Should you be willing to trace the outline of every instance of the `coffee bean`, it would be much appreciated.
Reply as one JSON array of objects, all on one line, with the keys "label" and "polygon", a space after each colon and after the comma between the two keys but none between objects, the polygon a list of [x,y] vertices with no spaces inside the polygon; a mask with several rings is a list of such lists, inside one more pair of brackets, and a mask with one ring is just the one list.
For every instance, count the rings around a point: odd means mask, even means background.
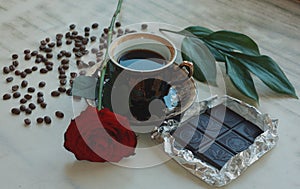
[{"label": "coffee bean", "polygon": [[56,43],[57,48],[58,47],[62,46],[62,41],[61,40],[57,40]]},{"label": "coffee bean", "polygon": [[49,43],[50,42],[50,38],[48,37],[45,38],[46,43]]},{"label": "coffee bean", "polygon": [[66,93],[68,96],[72,96],[72,89],[70,88],[68,89],[67,89]]},{"label": "coffee bean", "polygon": [[13,87],[12,85],[12,91],[14,92],[18,90],[19,88],[19,86],[18,85],[14,85]]},{"label": "coffee bean", "polygon": [[55,47],[55,43],[53,42],[52,42],[48,44],[48,47],[51,48]]},{"label": "coffee bean", "polygon": [[59,53],[57,55],[57,59],[61,59],[63,56],[63,54]]},{"label": "coffee bean", "polygon": [[27,94],[23,96],[25,97],[24,98],[28,100],[32,99],[32,95],[28,94]]},{"label": "coffee bean", "polygon": [[39,88],[41,88],[45,87],[46,83],[47,82],[42,81],[40,82],[39,83]]},{"label": "coffee bean", "polygon": [[42,59],[38,57],[35,59],[35,63],[41,63],[42,61]]},{"label": "coffee bean", "polygon": [[49,71],[45,68],[41,68],[40,71],[41,74],[45,74]]},{"label": "coffee bean", "polygon": [[90,28],[89,27],[85,27],[84,30],[85,32],[89,32],[90,30]]},{"label": "coffee bean", "polygon": [[116,27],[121,27],[121,24],[118,20],[115,24]]},{"label": "coffee bean", "polygon": [[24,88],[28,86],[28,82],[25,80],[24,79],[21,83],[21,87]]},{"label": "coffee bean", "polygon": [[9,94],[4,94],[3,96],[3,100],[6,100],[11,99],[11,95]]},{"label": "coffee bean", "polygon": [[56,117],[61,118],[65,117],[64,116],[64,113],[60,111],[56,111],[55,113]]},{"label": "coffee bean", "polygon": [[70,58],[72,56],[71,52],[66,52],[64,55],[68,58]]},{"label": "coffee bean", "polygon": [[22,71],[20,74],[21,78],[26,78],[27,74],[25,71]]},{"label": "coffee bean", "polygon": [[71,72],[70,74],[71,78],[76,78],[78,74],[75,72]]},{"label": "coffee bean", "polygon": [[82,38],[82,43],[83,45],[87,45],[89,41],[89,38],[84,38],[83,40]]},{"label": "coffee bean", "polygon": [[80,58],[84,55],[80,52],[76,52],[75,55],[77,58]]},{"label": "coffee bean", "polygon": [[18,58],[18,54],[12,54],[12,59],[17,59]]},{"label": "coffee bean", "polygon": [[53,58],[53,54],[52,53],[48,53],[47,52],[46,57],[49,59]]},{"label": "coffee bean", "polygon": [[69,80],[70,87],[71,86],[73,86],[74,80],[70,79],[72,80]]},{"label": "coffee bean", "polygon": [[11,65],[10,64],[9,69],[10,71],[14,71],[15,70],[15,66]]},{"label": "coffee bean", "polygon": [[24,98],[23,98],[21,99],[20,100],[20,104],[26,104],[27,102],[28,101]]},{"label": "coffee bean", "polygon": [[12,77],[8,77],[7,79],[6,77],[6,82],[8,82],[8,83],[13,81],[14,78]]},{"label": "coffee bean", "polygon": [[42,97],[38,97],[37,99],[37,103],[40,104],[44,102],[44,98]]},{"label": "coffee bean", "polygon": [[24,112],[26,110],[26,106],[25,105],[21,105],[20,107],[20,111]]},{"label": "coffee bean", "polygon": [[44,64],[47,66],[53,66],[54,64],[54,63],[50,61],[46,61]]},{"label": "coffee bean", "polygon": [[25,110],[25,114],[30,115],[32,112],[32,110],[28,108]]},{"label": "coffee bean", "polygon": [[19,70],[17,70],[13,73],[17,76],[20,76],[21,75],[21,71]]},{"label": "coffee bean", "polygon": [[29,54],[31,52],[30,49],[25,49],[24,52],[24,54]]},{"label": "coffee bean", "polygon": [[27,118],[23,120],[25,121],[24,122],[26,126],[29,126],[31,124],[31,120]]},{"label": "coffee bean", "polygon": [[27,74],[31,74],[32,72],[33,71],[29,68],[27,68],[24,70]]},{"label": "coffee bean", "polygon": [[52,49],[47,47],[44,49],[44,52],[49,53],[53,52],[52,51]]},{"label": "coffee bean", "polygon": [[48,71],[52,71],[53,69],[54,68],[50,65],[47,65],[46,68]]},{"label": "coffee bean", "polygon": [[27,90],[27,92],[32,93],[36,92],[35,91],[35,88],[33,87],[29,87]]},{"label": "coffee bean", "polygon": [[86,32],[85,32],[84,36],[87,37],[91,36],[90,35],[90,33]]},{"label": "coffee bean", "polygon": [[66,32],[65,34],[65,38],[67,38],[67,39],[71,37],[71,32]]},{"label": "coffee bean", "polygon": [[66,88],[64,87],[59,87],[58,90],[60,93],[65,93],[66,92]]},{"label": "coffee bean", "polygon": [[64,65],[62,66],[64,70],[68,70],[69,69],[69,65]]},{"label": "coffee bean", "polygon": [[69,59],[63,59],[61,62],[61,64],[68,64],[69,63]]},{"label": "coffee bean", "polygon": [[35,104],[31,103],[30,102],[29,107],[32,111],[33,110],[37,108],[36,107]]},{"label": "coffee bean", "polygon": [[51,124],[52,121],[50,117],[48,116],[44,116],[44,120],[46,124]]},{"label": "coffee bean", "polygon": [[66,79],[68,77],[64,74],[60,74],[58,78],[61,80],[62,79]]},{"label": "coffee bean", "polygon": [[108,34],[109,30],[108,28],[104,28],[103,30],[104,34]]},{"label": "coffee bean", "polygon": [[43,97],[44,96],[43,92],[38,92],[37,95],[39,97]]},{"label": "coffee bean", "polygon": [[9,68],[5,66],[4,68],[3,66],[3,72],[4,74],[8,74],[10,71],[10,69]]},{"label": "coffee bean", "polygon": [[19,115],[20,114],[20,110],[16,108],[12,108],[11,111],[11,113],[15,115]]},{"label": "coffee bean", "polygon": [[13,66],[17,67],[19,64],[20,63],[16,60],[15,59],[12,63]]},{"label": "coffee bean", "polygon": [[36,56],[38,53],[38,51],[34,50],[36,51],[32,51],[31,54],[31,56]]},{"label": "coffee bean", "polygon": [[25,60],[27,61],[31,59],[31,54],[26,54],[24,57]]},{"label": "coffee bean", "polygon": [[18,98],[22,95],[18,92],[14,92],[13,95],[14,98]]},{"label": "coffee bean", "polygon": [[60,85],[64,85],[63,86],[67,84],[67,81],[65,79],[61,79],[60,81]]},{"label": "coffee bean", "polygon": [[52,91],[51,94],[52,97],[56,97],[60,96],[60,93],[57,91]]},{"label": "coffee bean", "polygon": [[46,108],[47,107],[47,103],[43,102],[39,105],[43,108]]},{"label": "coffee bean", "polygon": [[98,28],[99,24],[97,23],[93,23],[92,25],[92,29],[94,29]]},{"label": "coffee bean", "polygon": [[76,28],[76,25],[74,24],[70,24],[69,27],[70,30],[72,30]]},{"label": "coffee bean", "polygon": [[95,36],[91,36],[90,38],[91,42],[93,42],[97,40],[97,37]]},{"label": "coffee bean", "polygon": [[44,119],[40,117],[39,116],[36,120],[37,123],[39,124],[43,123]]},{"label": "coffee bean", "polygon": [[38,69],[38,67],[36,66],[34,66],[30,69],[33,71],[37,71]]},{"label": "coffee bean", "polygon": [[67,39],[66,42],[67,46],[68,45],[72,44],[72,40],[71,39]]},{"label": "coffee bean", "polygon": [[74,53],[80,51],[80,47],[74,47],[72,50]]}]

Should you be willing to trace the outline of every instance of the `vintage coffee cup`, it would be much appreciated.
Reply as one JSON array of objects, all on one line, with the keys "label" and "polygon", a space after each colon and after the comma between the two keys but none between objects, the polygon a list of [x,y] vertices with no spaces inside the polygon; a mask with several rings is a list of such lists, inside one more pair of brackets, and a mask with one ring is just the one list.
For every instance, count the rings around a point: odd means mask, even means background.
[{"label": "vintage coffee cup", "polygon": [[178,65],[175,61],[177,56],[177,51],[175,46],[168,40],[164,37],[148,33],[131,33],[118,38],[113,41],[108,50],[110,60],[108,66],[108,73],[109,79],[104,88],[104,106],[111,108],[115,112],[128,117],[130,121],[136,124],[143,123],[158,122],[170,117],[179,115],[191,105],[195,98],[196,94],[195,84],[192,78],[193,72],[193,64],[189,62],[185,61]]}]

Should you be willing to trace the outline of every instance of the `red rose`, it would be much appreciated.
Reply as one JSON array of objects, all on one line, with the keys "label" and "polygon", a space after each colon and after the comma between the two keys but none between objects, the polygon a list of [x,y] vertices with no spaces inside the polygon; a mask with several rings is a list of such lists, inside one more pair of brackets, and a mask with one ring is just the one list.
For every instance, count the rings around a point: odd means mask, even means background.
[{"label": "red rose", "polygon": [[137,144],[137,139],[135,134],[130,128],[128,120],[124,117],[113,113],[107,109],[103,109],[99,111],[95,107],[88,106],[86,110],[82,112],[79,116],[72,120],[65,134],[65,138],[64,147],[68,150],[73,153],[78,160],[86,160],[94,162],[116,162],[120,161],[123,157],[127,157],[134,154],[135,148]]}]

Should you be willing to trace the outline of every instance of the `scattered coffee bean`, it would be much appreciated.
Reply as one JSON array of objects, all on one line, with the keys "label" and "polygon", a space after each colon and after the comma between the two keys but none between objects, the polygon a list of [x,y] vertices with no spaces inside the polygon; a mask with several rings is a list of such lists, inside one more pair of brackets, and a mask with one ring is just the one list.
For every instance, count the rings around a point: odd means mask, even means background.
[{"label": "scattered coffee bean", "polygon": [[14,92],[13,95],[14,98],[19,98],[21,95],[21,93],[19,92]]},{"label": "scattered coffee bean", "polygon": [[31,54],[31,56],[36,56],[38,53],[38,51],[34,50],[36,51],[32,51]]},{"label": "scattered coffee bean", "polygon": [[58,90],[60,93],[65,93],[66,92],[66,88],[64,87],[59,87]]},{"label": "scattered coffee bean", "polygon": [[11,113],[15,115],[19,115],[20,114],[20,110],[17,108],[12,108],[11,111]]},{"label": "scattered coffee bean", "polygon": [[50,42],[50,38],[48,37],[45,38],[46,43],[49,43]]},{"label": "scattered coffee bean", "polygon": [[58,78],[61,80],[62,79],[66,79],[68,77],[64,74],[60,74]]},{"label": "scattered coffee bean", "polygon": [[47,103],[43,102],[39,105],[43,108],[46,108],[47,107]]},{"label": "scattered coffee bean", "polygon": [[39,116],[36,120],[37,123],[39,124],[43,123],[44,119],[40,117]]},{"label": "scattered coffee bean", "polygon": [[50,59],[53,58],[53,54],[51,53],[47,53],[46,56],[46,58]]},{"label": "scattered coffee bean", "polygon": [[71,78],[76,78],[78,74],[75,72],[71,72],[70,74]]},{"label": "scattered coffee bean", "polygon": [[33,110],[37,108],[36,107],[35,104],[31,103],[30,102],[29,107],[32,111]]},{"label": "scattered coffee bean", "polygon": [[24,79],[21,83],[21,87],[24,88],[26,88],[28,86],[28,82],[25,80]]},{"label": "scattered coffee bean", "polygon": [[56,97],[60,96],[60,93],[57,91],[52,91],[51,94],[52,97]]},{"label": "scattered coffee bean", "polygon": [[27,118],[23,120],[25,121],[24,122],[26,126],[29,126],[31,124],[31,120]]},{"label": "scattered coffee bean", "polygon": [[104,34],[108,34],[109,30],[108,28],[104,28],[103,30]]},{"label": "scattered coffee bean", "polygon": [[42,81],[40,81],[39,84],[39,88],[42,88],[46,86],[46,82]]},{"label": "scattered coffee bean", "polygon": [[56,43],[57,48],[58,47],[62,46],[62,44],[63,44],[61,40],[57,40]]},{"label": "scattered coffee bean", "polygon": [[68,59],[69,58],[72,56],[71,52],[66,52],[65,55]]},{"label": "scattered coffee bean", "polygon": [[28,100],[32,99],[32,95],[28,94],[27,94],[23,96],[25,97],[24,98]]},{"label": "scattered coffee bean", "polygon": [[83,35],[86,37],[89,37],[90,35],[91,34],[87,32]]},{"label": "scattered coffee bean", "polygon": [[38,69],[38,67],[36,66],[34,66],[30,69],[33,71],[37,71]]},{"label": "scattered coffee bean", "polygon": [[20,111],[24,112],[26,110],[26,106],[25,105],[21,105],[20,107]]},{"label": "scattered coffee bean", "polygon": [[116,27],[121,27],[121,24],[118,20],[115,24]]},{"label": "scattered coffee bean", "polygon": [[89,61],[88,64],[90,67],[94,66],[96,63],[93,61]]},{"label": "scattered coffee bean", "polygon": [[61,79],[60,81],[60,85],[64,85],[63,86],[67,84],[67,80],[65,79]]},{"label": "scattered coffee bean", "polygon": [[61,64],[69,64],[69,59],[63,59],[61,62]]},{"label": "scattered coffee bean", "polygon": [[50,117],[48,116],[44,116],[44,120],[46,124],[51,124],[52,121]]},{"label": "scattered coffee bean", "polygon": [[90,31],[90,27],[85,27],[84,30],[85,32],[89,32]]},{"label": "scattered coffee bean", "polygon": [[33,71],[29,68],[27,68],[23,71],[27,73],[27,74],[31,74],[32,72]]},{"label": "scattered coffee bean", "polygon": [[35,59],[35,63],[41,63],[42,61],[42,59],[38,57]]},{"label": "scattered coffee bean", "polygon": [[76,31],[72,31],[71,35],[73,36],[73,37],[78,35],[78,32]]},{"label": "scattered coffee bean", "polygon": [[62,66],[64,70],[68,70],[69,69],[69,65],[64,65]]},{"label": "scattered coffee bean", "polygon": [[5,67],[7,66],[3,67],[3,72],[4,74],[8,74],[10,71],[9,67]]},{"label": "scattered coffee bean", "polygon": [[27,74],[25,71],[22,71],[20,74],[21,78],[26,78]]},{"label": "scattered coffee bean", "polygon": [[47,65],[46,68],[48,71],[52,71],[53,69],[54,68],[50,65]]},{"label": "scattered coffee bean", "polygon": [[10,64],[9,69],[10,71],[14,71],[15,70],[15,66],[11,65]]},{"label": "scattered coffee bean", "polygon": [[54,48],[55,47],[55,43],[53,42],[52,42],[48,44],[49,49],[50,48]]},{"label": "scattered coffee bean", "polygon": [[12,85],[12,91],[14,92],[18,90],[19,88],[19,86],[18,85],[14,85],[13,87]]},{"label": "scattered coffee bean", "polygon": [[14,60],[12,63],[13,66],[18,67],[19,63],[17,60]]},{"label": "scattered coffee bean", "polygon": [[66,93],[68,96],[72,96],[72,89],[70,88],[68,89],[67,89]]},{"label": "scattered coffee bean", "polygon": [[72,44],[72,40],[71,39],[67,39],[66,42],[67,46],[68,45]]},{"label": "scattered coffee bean", "polygon": [[40,71],[41,74],[45,74],[49,71],[45,68],[41,68]]},{"label": "scattered coffee bean", "polygon": [[31,59],[31,54],[26,54],[24,57],[25,60],[27,61]]},{"label": "scattered coffee bean", "polygon": [[69,83],[72,88],[74,81],[75,80],[70,79],[69,82]]},{"label": "scattered coffee bean", "polygon": [[25,114],[30,115],[32,112],[32,110],[28,108],[25,110]]},{"label": "scattered coffee bean", "polygon": [[28,101],[24,98],[23,98],[21,99],[20,100],[20,104],[26,104],[27,102]]},{"label": "scattered coffee bean", "polygon": [[14,78],[12,77],[8,77],[7,79],[6,77],[6,82],[8,82],[8,83],[13,81]]},{"label": "scattered coffee bean", "polygon": [[27,92],[32,93],[36,92],[35,91],[35,88],[33,87],[29,87],[27,90]]},{"label": "scattered coffee bean", "polygon": [[65,117],[64,116],[64,113],[60,111],[56,111],[55,113],[56,117],[61,118]]},{"label": "scattered coffee bean", "polygon": [[18,54],[12,54],[12,59],[18,59]]},{"label": "scattered coffee bean", "polygon": [[25,49],[24,52],[24,54],[29,54],[31,52],[30,49]]},{"label": "scattered coffee bean", "polygon": [[40,104],[44,102],[44,98],[42,97],[38,97],[37,99],[37,103]]},{"label": "scattered coffee bean", "polygon": [[17,70],[13,73],[17,76],[20,76],[21,75],[21,71],[19,70]]},{"label": "scattered coffee bean", "polygon": [[9,94],[4,94],[3,96],[3,100],[7,100],[11,99],[11,95]]},{"label": "scattered coffee bean", "polygon": [[99,24],[97,23],[93,23],[92,25],[92,29],[94,29],[98,28]]},{"label": "scattered coffee bean", "polygon": [[39,97],[43,97],[44,96],[43,92],[38,92],[37,95]]}]

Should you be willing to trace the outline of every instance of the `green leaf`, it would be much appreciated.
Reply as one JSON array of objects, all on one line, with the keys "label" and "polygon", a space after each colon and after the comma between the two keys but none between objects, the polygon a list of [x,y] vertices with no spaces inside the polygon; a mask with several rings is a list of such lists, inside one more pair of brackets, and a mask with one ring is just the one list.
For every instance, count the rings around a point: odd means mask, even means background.
[{"label": "green leaf", "polygon": [[273,59],[267,56],[251,56],[239,53],[229,53],[233,56],[250,71],[254,74],[261,80],[270,88],[274,91],[282,94],[286,94],[296,98],[298,98],[295,92],[294,88],[284,73],[281,69]]},{"label": "green leaf", "polygon": [[208,43],[214,47],[223,51],[230,52],[239,52],[250,55],[260,55],[260,53],[257,44],[249,37],[243,34],[229,31],[218,31],[206,36],[203,40],[207,43]]},{"label": "green leaf", "polygon": [[215,59],[220,62],[225,62],[226,60],[225,61],[225,56],[221,53],[222,52],[212,46],[206,43],[205,44],[213,55],[214,55]]},{"label": "green leaf", "polygon": [[186,36],[187,37],[191,37],[202,38],[212,33],[213,33],[213,31],[207,28],[199,26],[190,26],[180,31],[175,31],[164,29],[159,29],[160,31],[164,31],[173,33]]},{"label": "green leaf", "polygon": [[231,57],[227,57],[226,55],[226,59],[227,73],[235,87],[241,92],[248,97],[258,102],[259,98],[256,90],[254,84],[253,80],[250,73],[238,60]]},{"label": "green leaf", "polygon": [[87,76],[78,76],[74,81],[72,89],[72,94],[73,96],[77,96],[89,99],[96,99],[97,97],[96,92],[97,94],[97,84],[98,80],[96,78]]},{"label": "green leaf", "polygon": [[216,74],[217,76],[216,65],[215,60],[213,56],[210,52],[208,48],[204,45],[202,41],[196,38],[193,38],[187,37],[183,40],[181,48],[183,60],[185,60],[193,62],[194,66],[194,78],[195,78],[200,81],[205,82],[207,81],[210,84],[216,85]]}]

